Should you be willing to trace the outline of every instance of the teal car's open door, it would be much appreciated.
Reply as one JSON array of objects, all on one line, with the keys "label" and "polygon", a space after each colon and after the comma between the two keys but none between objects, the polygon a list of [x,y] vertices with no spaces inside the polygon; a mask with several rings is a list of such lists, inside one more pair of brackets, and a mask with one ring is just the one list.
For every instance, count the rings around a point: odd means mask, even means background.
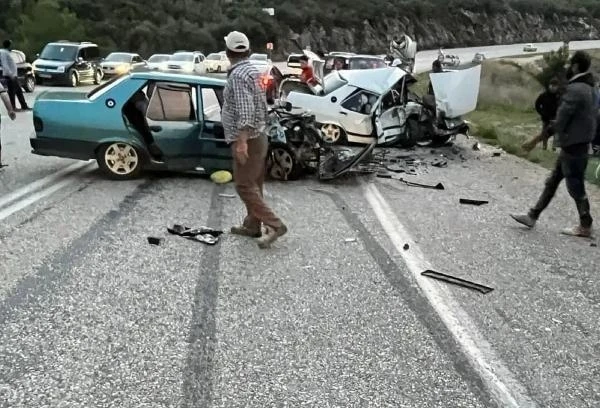
[{"label": "teal car's open door", "polygon": [[202,131],[199,135],[199,139],[201,146],[201,158],[199,166],[209,173],[218,170],[225,170],[232,171],[233,156],[232,155],[231,146],[225,141],[221,115],[222,99],[222,88],[216,87],[205,87],[203,86],[198,88],[200,97],[200,110],[202,117],[203,126]]},{"label": "teal car's open door", "polygon": [[194,169],[197,165],[202,153],[202,144],[199,137],[202,132],[202,123],[198,116],[198,100],[196,87],[190,84],[170,82],[157,82],[153,87],[152,91],[148,92],[150,96],[146,117],[149,128],[156,143],[162,152],[164,160],[170,170],[187,170]]}]

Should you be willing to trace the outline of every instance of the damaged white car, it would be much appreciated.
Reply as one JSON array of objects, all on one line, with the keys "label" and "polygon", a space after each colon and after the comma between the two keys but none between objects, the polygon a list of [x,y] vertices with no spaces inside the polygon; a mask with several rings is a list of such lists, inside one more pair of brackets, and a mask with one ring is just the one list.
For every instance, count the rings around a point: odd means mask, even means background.
[{"label": "damaged white car", "polygon": [[323,135],[324,142],[331,144],[341,144],[352,143],[369,144],[376,140],[378,145],[411,147],[417,144],[445,144],[458,134],[468,134],[468,125],[460,116],[475,110],[477,103],[481,71],[481,66],[450,72],[435,73],[430,75],[435,96],[427,95],[420,97],[410,90],[410,86],[416,82],[415,77],[401,69],[392,67],[368,70],[333,71],[323,78],[322,64],[317,61],[313,61],[315,76],[319,84],[314,87],[291,91],[284,99],[295,107],[313,112]]}]

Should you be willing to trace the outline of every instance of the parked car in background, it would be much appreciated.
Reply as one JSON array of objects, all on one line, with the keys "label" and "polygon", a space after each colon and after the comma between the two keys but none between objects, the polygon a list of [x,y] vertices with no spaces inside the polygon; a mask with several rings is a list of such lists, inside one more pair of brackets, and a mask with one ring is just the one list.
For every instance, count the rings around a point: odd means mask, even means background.
[{"label": "parked car in background", "polygon": [[535,52],[537,51],[537,47],[530,43],[531,44],[526,44],[523,49],[524,52]]},{"label": "parked car in background", "polygon": [[330,53],[325,59],[324,68],[324,75],[325,75],[334,70],[358,70],[382,68],[389,66],[384,59],[380,57],[372,55],[361,55],[350,53],[344,54],[336,52],[334,56]]},{"label": "parked car in background", "polygon": [[117,75],[121,75],[127,73],[136,68],[146,67],[147,63],[139,54],[126,52],[112,52],[102,61],[101,65],[103,72],[105,78],[109,78]]},{"label": "parked car in background", "polygon": [[254,53],[250,55],[249,58],[252,61],[264,61],[270,63],[272,62],[269,58],[267,54],[259,53]]},{"label": "parked car in background", "polygon": [[211,53],[206,57],[205,62],[206,72],[225,72],[229,69],[230,65],[230,61],[224,53]]},{"label": "parked car in background", "polygon": [[261,85],[265,91],[267,100],[272,104],[278,97],[280,85],[284,78],[283,73],[274,65],[268,61],[255,59],[249,61],[252,63],[261,71]]},{"label": "parked car in background", "polygon": [[[16,50],[11,50],[11,55],[17,66],[18,78],[19,82],[21,86],[25,91],[30,93],[34,91],[36,82],[35,80],[35,76],[32,64],[28,63],[26,60],[26,55],[22,51]],[[2,66],[0,66],[0,76],[4,75],[3,74]]]},{"label": "parked car in background", "polygon": [[178,51],[171,55],[167,64],[167,70],[185,73],[206,73],[205,59],[206,58],[203,53],[195,51]]},{"label": "parked car in background", "polygon": [[483,53],[476,53],[472,61],[474,63],[482,63],[485,59],[486,61],[486,55]]},{"label": "parked car in background", "polygon": [[438,52],[438,60],[443,64],[441,65],[445,67],[448,66],[459,66],[461,62],[459,57],[458,55],[450,54],[445,54],[441,48]]},{"label": "parked car in background", "polygon": [[103,77],[99,48],[96,44],[89,42],[76,42],[65,40],[55,42],[51,42],[46,45],[33,63],[33,67],[37,84],[49,82],[50,83],[65,84],[75,87],[84,82],[92,82],[95,84],[99,84]]},{"label": "parked car in background", "polygon": [[147,61],[147,66],[149,69],[158,70],[163,70],[167,69],[167,65],[170,57],[171,57],[171,54],[153,54]]}]

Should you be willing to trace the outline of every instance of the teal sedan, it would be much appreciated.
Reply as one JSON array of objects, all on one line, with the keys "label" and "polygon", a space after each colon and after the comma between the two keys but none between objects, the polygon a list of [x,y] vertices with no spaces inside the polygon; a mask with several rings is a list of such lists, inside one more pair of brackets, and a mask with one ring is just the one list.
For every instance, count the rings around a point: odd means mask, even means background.
[{"label": "teal sedan", "polygon": [[232,170],[232,155],[229,145],[225,142],[221,118],[222,94],[225,78],[152,71],[136,71],[112,79],[88,93],[65,91],[45,91],[38,96],[33,107],[33,119],[35,134],[29,139],[34,154],[84,160],[95,159],[103,172],[112,179],[129,179],[137,177],[144,170],[195,171],[210,173],[217,170]]}]

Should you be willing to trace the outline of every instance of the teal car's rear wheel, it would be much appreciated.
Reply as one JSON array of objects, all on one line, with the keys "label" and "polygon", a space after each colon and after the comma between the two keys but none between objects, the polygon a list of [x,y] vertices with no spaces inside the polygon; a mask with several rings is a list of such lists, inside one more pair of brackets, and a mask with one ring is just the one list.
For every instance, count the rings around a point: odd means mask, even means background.
[{"label": "teal car's rear wheel", "polygon": [[140,153],[133,145],[123,142],[116,142],[103,145],[97,150],[97,161],[100,168],[105,175],[112,179],[119,180],[125,180],[137,178],[141,174],[142,168],[142,159]]}]

